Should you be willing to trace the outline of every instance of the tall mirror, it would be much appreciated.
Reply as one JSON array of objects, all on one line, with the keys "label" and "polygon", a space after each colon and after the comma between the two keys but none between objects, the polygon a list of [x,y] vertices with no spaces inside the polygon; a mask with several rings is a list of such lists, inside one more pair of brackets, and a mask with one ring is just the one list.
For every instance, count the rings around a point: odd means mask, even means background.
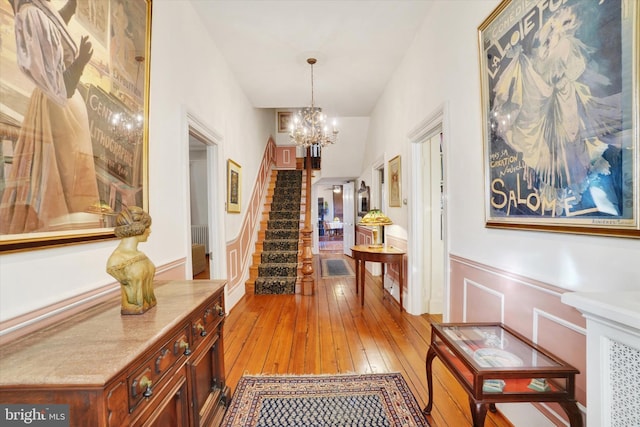
[{"label": "tall mirror", "polygon": [[370,189],[363,180],[361,182],[360,187],[358,191],[358,195],[357,200],[358,200],[358,204],[357,208],[359,217],[364,217],[369,210],[370,198]]}]

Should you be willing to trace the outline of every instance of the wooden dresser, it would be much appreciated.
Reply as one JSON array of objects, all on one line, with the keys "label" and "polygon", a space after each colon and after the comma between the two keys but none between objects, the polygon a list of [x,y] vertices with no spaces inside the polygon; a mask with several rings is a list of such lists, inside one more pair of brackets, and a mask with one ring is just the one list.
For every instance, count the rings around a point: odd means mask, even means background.
[{"label": "wooden dresser", "polygon": [[216,426],[220,424],[230,397],[225,381],[223,351],[224,281],[159,281],[153,284],[158,305],[142,315],[121,316],[120,311],[120,298],[101,304],[62,322],[19,339],[0,348],[0,403],[43,404],[69,404],[70,426]]}]

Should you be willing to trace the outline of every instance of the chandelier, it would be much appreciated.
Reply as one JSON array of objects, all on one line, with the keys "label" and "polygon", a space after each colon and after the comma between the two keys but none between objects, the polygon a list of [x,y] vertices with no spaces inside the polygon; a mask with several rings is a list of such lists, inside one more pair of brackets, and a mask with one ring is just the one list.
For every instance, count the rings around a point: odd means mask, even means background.
[{"label": "chandelier", "polygon": [[338,131],[334,120],[331,131],[326,123],[327,117],[322,112],[321,108],[314,105],[313,65],[318,61],[314,58],[308,58],[307,62],[311,67],[311,106],[303,108],[294,115],[290,128],[289,136],[292,142],[300,146],[309,147],[313,145],[325,146],[336,142]]},{"label": "chandelier", "polygon": [[133,114],[129,114],[126,112],[115,112],[111,118],[111,131],[115,140],[132,144],[142,143],[144,119],[141,113]]}]

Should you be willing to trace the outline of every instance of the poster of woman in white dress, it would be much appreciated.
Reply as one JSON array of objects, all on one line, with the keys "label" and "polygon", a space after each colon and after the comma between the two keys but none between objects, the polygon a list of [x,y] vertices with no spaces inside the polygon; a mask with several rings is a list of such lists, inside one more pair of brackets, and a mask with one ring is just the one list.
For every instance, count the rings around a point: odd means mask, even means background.
[{"label": "poster of woman in white dress", "polygon": [[[149,72],[147,59],[149,50],[150,0],[9,0],[0,2],[0,193],[0,252],[113,237],[113,220],[123,205],[146,206],[146,192],[142,181],[144,162],[146,81]],[[115,45],[128,48],[109,49]]]},{"label": "poster of woman in white dress", "polygon": [[635,3],[623,0],[516,0],[505,3],[501,12],[480,27],[484,105],[488,196],[487,221],[605,227],[630,227],[637,230],[637,185],[634,181],[638,160],[637,138],[634,134],[634,121],[637,116],[633,103],[638,77],[633,78],[634,32]]}]

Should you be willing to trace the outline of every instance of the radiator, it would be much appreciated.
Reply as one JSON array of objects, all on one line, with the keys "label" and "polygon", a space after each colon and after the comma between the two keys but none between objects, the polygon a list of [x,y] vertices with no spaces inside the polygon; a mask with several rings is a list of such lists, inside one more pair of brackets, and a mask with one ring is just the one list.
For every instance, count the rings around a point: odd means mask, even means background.
[{"label": "radiator", "polygon": [[204,245],[205,249],[205,253],[209,253],[208,230],[208,225],[191,225],[192,243],[195,244],[200,244]]}]

